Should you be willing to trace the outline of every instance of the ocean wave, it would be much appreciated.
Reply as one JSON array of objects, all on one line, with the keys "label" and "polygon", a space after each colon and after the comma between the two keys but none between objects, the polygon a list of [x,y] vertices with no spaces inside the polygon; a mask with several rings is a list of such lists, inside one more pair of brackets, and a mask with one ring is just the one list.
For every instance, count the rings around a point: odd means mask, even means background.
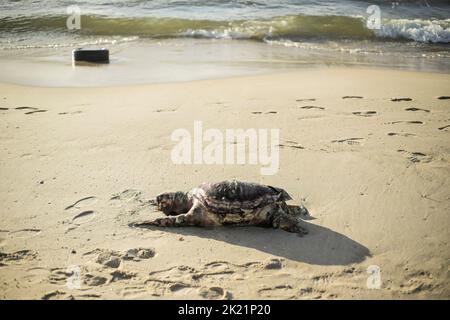
[{"label": "ocean wave", "polygon": [[380,37],[391,38],[401,38],[411,40],[418,42],[446,43],[450,43],[450,19],[442,20],[424,20],[416,19],[412,20],[404,19],[398,19],[396,20],[388,20],[383,22],[380,29],[375,31],[376,35]]},{"label": "ocean wave", "polygon": [[450,20],[390,19],[382,20],[381,29],[376,30],[368,29],[364,19],[360,17],[336,16],[288,15],[266,19],[221,21],[217,20],[196,20],[173,18],[157,18],[153,17],[129,18],[115,18],[89,15],[81,17],[81,30],[71,31],[66,30],[66,22],[67,16],[50,16],[6,18],[0,18],[0,32],[13,34],[26,32],[30,33],[42,31],[50,32],[69,33],[93,36],[136,36],[154,38],[169,38],[184,37],[230,39],[249,39],[261,41],[283,39],[298,41],[305,39],[321,39],[336,40],[340,39],[361,40],[409,40],[426,43],[450,43]]}]

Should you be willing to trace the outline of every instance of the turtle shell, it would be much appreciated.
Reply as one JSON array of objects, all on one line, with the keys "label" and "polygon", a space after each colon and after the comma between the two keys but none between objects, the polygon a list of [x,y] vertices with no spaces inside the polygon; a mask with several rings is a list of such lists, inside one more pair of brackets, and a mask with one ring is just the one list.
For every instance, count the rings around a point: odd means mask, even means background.
[{"label": "turtle shell", "polygon": [[255,183],[243,182],[234,180],[232,181],[224,181],[213,183],[204,183],[192,190],[192,196],[212,212],[224,214],[233,213],[243,213],[245,211],[257,209],[273,203],[285,201],[292,199],[286,191],[280,188]]}]

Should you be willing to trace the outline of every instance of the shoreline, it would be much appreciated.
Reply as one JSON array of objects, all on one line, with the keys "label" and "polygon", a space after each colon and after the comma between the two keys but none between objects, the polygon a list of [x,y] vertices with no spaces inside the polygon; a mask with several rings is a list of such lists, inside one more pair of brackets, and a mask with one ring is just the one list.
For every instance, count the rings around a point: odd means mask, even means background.
[{"label": "shoreline", "polygon": [[334,51],[294,48],[243,40],[172,39],[163,41],[151,40],[117,44],[109,46],[111,58],[111,63],[107,65],[80,66],[72,67],[71,52],[73,48],[45,49],[22,51],[18,58],[14,52],[0,52],[0,82],[46,87],[101,87],[186,82],[198,80],[210,80],[246,76],[290,72],[302,70],[331,68],[368,69],[378,69],[440,73],[449,73],[450,65],[445,58],[419,58],[372,54],[368,55]]}]

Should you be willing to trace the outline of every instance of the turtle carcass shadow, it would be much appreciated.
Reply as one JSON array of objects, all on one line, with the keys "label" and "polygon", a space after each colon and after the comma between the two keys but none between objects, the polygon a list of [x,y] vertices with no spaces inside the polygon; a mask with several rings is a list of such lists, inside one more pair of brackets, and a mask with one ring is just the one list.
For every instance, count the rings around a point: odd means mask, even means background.
[{"label": "turtle carcass shadow", "polygon": [[[280,230],[257,227],[217,227],[211,228],[199,227],[165,228],[164,231],[175,233],[181,235],[187,235],[216,240],[239,246],[249,247],[264,252],[296,261],[317,265],[344,265],[361,262],[370,255],[370,251],[364,246],[342,234],[333,231],[327,228],[303,221],[303,224],[307,229],[309,233],[300,238],[297,234],[287,232]],[[149,229],[160,229],[153,227],[149,227]]]}]

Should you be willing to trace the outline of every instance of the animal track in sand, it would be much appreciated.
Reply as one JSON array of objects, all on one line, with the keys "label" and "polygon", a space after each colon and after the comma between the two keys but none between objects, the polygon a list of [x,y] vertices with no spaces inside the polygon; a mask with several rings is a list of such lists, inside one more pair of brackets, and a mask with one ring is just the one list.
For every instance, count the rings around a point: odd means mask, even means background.
[{"label": "animal track in sand", "polygon": [[419,152],[411,152],[401,149],[400,149],[396,151],[407,155],[407,157],[410,161],[415,163],[422,162],[429,162],[431,161],[431,157],[423,153]]},{"label": "animal track in sand", "polygon": [[323,107],[317,106],[313,106],[310,105],[306,106],[299,107],[302,109],[314,109],[325,110],[325,108]]},{"label": "animal track in sand", "polygon": [[68,209],[76,208],[78,209],[86,206],[90,206],[96,203],[99,200],[94,196],[89,196],[78,200],[74,203],[66,207],[65,210],[70,210]]},{"label": "animal track in sand", "polygon": [[363,99],[363,97],[361,96],[343,96],[342,99]]},{"label": "animal track in sand", "polygon": [[334,143],[346,143],[350,145],[355,145],[360,144],[359,140],[364,140],[364,138],[347,138],[345,139],[332,140],[331,142]]},{"label": "animal track in sand", "polygon": [[390,101],[395,102],[399,102],[412,101],[412,99],[408,97],[395,97],[390,99],[392,100]]},{"label": "animal track in sand", "polygon": [[351,113],[358,116],[368,117],[376,115],[378,113],[375,111],[356,111],[354,112]]},{"label": "animal track in sand", "polygon": [[449,100],[450,98],[450,96],[438,96],[437,99],[442,100]]},{"label": "animal track in sand", "polygon": [[427,109],[423,109],[414,107],[409,107],[411,108],[406,108],[405,111],[411,111],[415,112],[417,111],[421,111],[429,113],[431,111]]},{"label": "animal track in sand", "polygon": [[5,107],[0,107],[0,110],[3,111],[9,110],[9,108]]},{"label": "animal track in sand", "polygon": [[444,126],[437,129],[442,131],[443,130],[447,130],[445,129],[450,128],[450,125],[445,125],[447,126]]},{"label": "animal track in sand", "polygon": [[392,132],[388,132],[387,135],[390,136],[401,136],[405,137],[416,136],[415,134],[409,133],[400,133]]}]

